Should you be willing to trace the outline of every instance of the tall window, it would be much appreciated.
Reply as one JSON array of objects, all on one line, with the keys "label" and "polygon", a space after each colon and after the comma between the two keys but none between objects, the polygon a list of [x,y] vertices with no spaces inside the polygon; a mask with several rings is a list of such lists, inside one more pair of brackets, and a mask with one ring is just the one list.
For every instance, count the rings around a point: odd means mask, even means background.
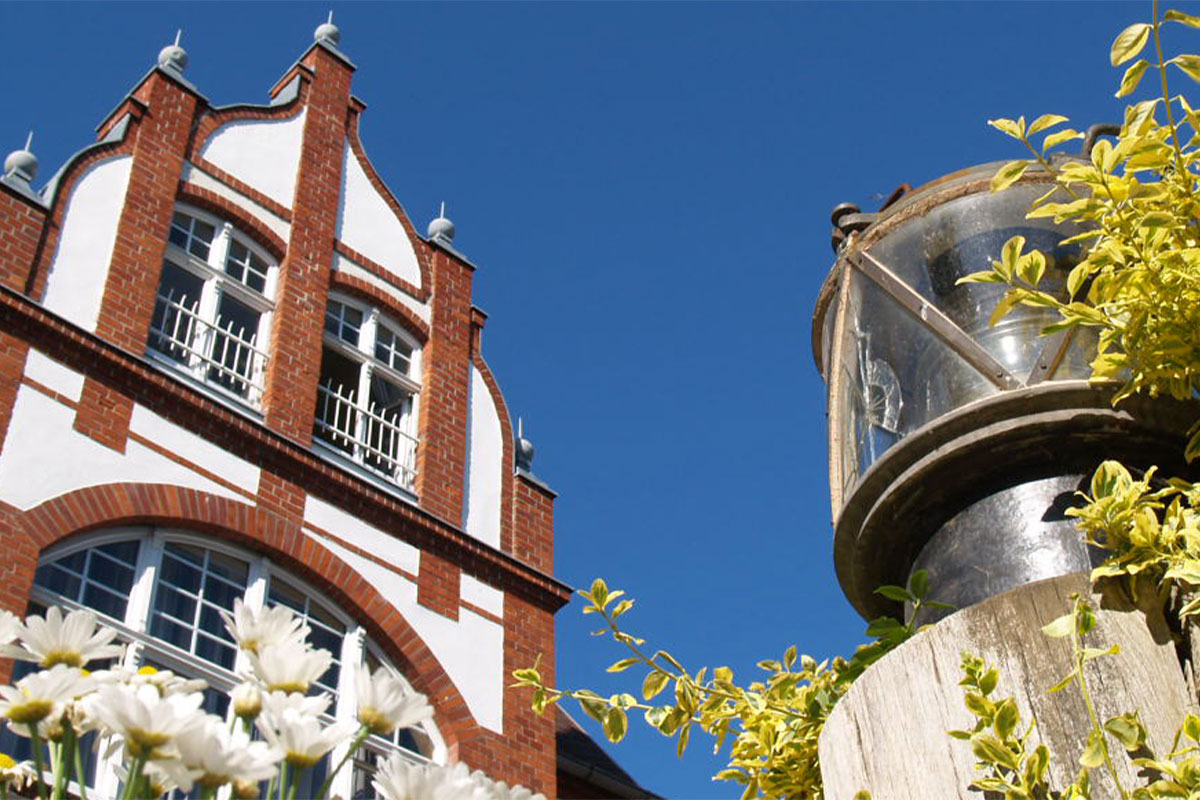
[{"label": "tall window", "polygon": [[416,473],[415,407],[419,385],[413,377],[418,374],[419,349],[411,337],[375,309],[343,299],[330,299],[327,306],[323,352],[314,429],[315,437],[369,471],[411,491]]},{"label": "tall window", "polygon": [[228,224],[189,208],[175,211],[169,231],[167,252],[152,319],[149,345],[152,351],[205,384],[257,407],[261,400],[267,357],[265,343],[274,290],[276,268],[269,257]]},{"label": "tall window", "polygon": [[[243,597],[249,606],[285,604],[302,617],[311,629],[310,642],[333,652],[333,662],[311,691],[335,696],[329,717],[354,719],[357,704],[353,675],[343,664],[367,663],[373,669],[388,662],[354,621],[325,603],[319,595],[263,557],[230,548],[218,547],[183,533],[157,529],[124,529],[90,536],[84,543],[51,551],[42,560],[35,577],[33,608],[54,604],[72,608],[87,607],[97,612],[126,641],[125,665],[136,668],[145,664],[209,682],[204,707],[213,714],[230,715],[228,691],[237,685],[242,656],[224,628],[219,611],[232,609],[234,598]],[[440,739],[429,721],[416,728],[398,731],[388,738],[371,736],[355,758],[355,769],[341,772],[331,793],[354,798],[373,797],[370,781],[376,762],[397,750],[417,762],[443,757]],[[98,795],[113,797],[118,787],[110,764],[100,763],[89,768]],[[324,777],[325,764],[311,771],[313,792]],[[16,739],[4,745],[18,748],[24,740]],[[340,760],[343,751],[334,750],[333,757]]]}]

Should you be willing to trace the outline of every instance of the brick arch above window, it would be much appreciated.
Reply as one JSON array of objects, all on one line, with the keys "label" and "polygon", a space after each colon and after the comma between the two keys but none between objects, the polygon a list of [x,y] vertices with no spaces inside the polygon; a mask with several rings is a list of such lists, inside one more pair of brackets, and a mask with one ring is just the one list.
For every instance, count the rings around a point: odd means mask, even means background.
[{"label": "brick arch above window", "polygon": [[[83,488],[52,499],[14,516],[13,529],[20,531],[40,552],[78,536],[105,528],[124,525],[156,525],[207,534],[244,549],[264,555],[327,596],[328,600],[358,621],[382,651],[435,709],[434,722],[444,738],[449,758],[454,761],[462,744],[483,735],[459,692],[432,652],[394,606],[335,554],[302,532],[299,526],[255,507],[193,489],[167,484],[115,483]],[[15,561],[9,588],[29,597],[37,558]]]},{"label": "brick arch above window", "polygon": [[366,304],[377,307],[395,323],[403,327],[422,347],[428,342],[430,331],[429,325],[411,310],[377,287],[360,278],[335,271],[330,272],[330,294],[340,294],[349,296]]},{"label": "brick arch above window", "polygon": [[177,203],[190,205],[227,220],[245,235],[265,250],[280,264],[284,259],[287,251],[287,244],[260,220],[243,208],[207,189],[198,186],[182,185],[176,195]]}]

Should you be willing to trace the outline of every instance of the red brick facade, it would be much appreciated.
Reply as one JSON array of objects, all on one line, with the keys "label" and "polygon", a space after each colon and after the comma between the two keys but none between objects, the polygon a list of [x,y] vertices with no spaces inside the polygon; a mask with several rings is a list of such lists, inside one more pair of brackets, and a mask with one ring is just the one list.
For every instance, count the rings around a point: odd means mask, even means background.
[{"label": "red brick facade", "polygon": [[[356,136],[363,105],[350,96],[352,66],[334,47],[314,44],[273,91],[276,96],[298,79],[292,100],[268,107],[213,110],[194,88],[169,68],[152,70],[100,128],[103,141],[74,158],[42,204],[0,181],[0,464],[14,438],[10,423],[22,398],[68,416],[82,451],[125,460],[133,450],[152,453],[218,489],[209,492],[146,475],[136,480],[73,474],[69,457],[59,468],[80,487],[25,503],[9,502],[0,486],[0,607],[19,613],[26,608],[40,554],[56,543],[118,525],[161,525],[220,538],[285,565],[362,624],[419,691],[429,695],[450,758],[555,796],[554,721],[532,715],[525,695],[503,695],[501,725],[482,725],[450,672],[385,591],[320,542],[325,539],[415,585],[417,603],[451,622],[468,613],[502,629],[503,686],[510,670],[531,664],[539,656],[552,674],[554,659],[553,613],[569,598],[569,588],[553,579],[553,493],[513,468],[513,433],[497,383],[478,354],[482,316],[472,307],[472,264],[420,237],[370,166]],[[150,356],[150,331],[173,211],[182,203],[226,221],[278,261],[262,403],[243,409]],[[415,482],[411,493],[390,487],[320,451],[313,440],[327,301],[331,290],[378,308],[421,346]],[[91,167],[119,155],[130,159],[130,172],[94,329],[49,310],[44,303],[64,232],[69,199]],[[294,197],[289,207],[201,156],[206,142],[229,121],[292,121],[304,113]],[[337,239],[347,151],[396,216],[417,256],[420,287]],[[469,435],[472,368],[482,373],[502,431],[498,548],[463,529],[471,446]],[[418,573],[386,561],[350,534],[306,521],[306,508],[317,502],[420,551]],[[137,428],[138,412],[204,441],[259,471],[258,485],[248,485]],[[465,598],[467,578],[497,593],[500,606],[485,608]],[[63,383],[52,387],[26,372],[33,350],[49,374]],[[353,261],[363,276],[335,270],[337,257]]]}]

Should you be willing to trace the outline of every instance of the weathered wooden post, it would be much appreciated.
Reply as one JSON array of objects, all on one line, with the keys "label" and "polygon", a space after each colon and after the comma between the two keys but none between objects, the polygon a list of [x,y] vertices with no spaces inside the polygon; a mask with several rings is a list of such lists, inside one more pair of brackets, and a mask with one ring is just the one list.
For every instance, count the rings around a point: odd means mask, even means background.
[{"label": "weathered wooden post", "polygon": [[[813,324],[814,357],[828,385],[830,472],[836,567],[843,590],[865,619],[902,611],[873,590],[883,584],[904,584],[913,570],[928,570],[934,598],[961,609],[874,665],[839,703],[822,736],[820,755],[828,800],[848,800],[861,788],[882,800],[982,797],[968,788],[975,760],[968,745],[947,737],[946,730],[972,726],[958,684],[960,652],[967,649],[1001,666],[1000,695],[1015,694],[1026,721],[1036,714],[1038,734],[1068,772],[1055,778],[1071,780],[1089,727],[1083,704],[1070,694],[1044,695],[1070,668],[1069,646],[1041,635],[1040,626],[1070,610],[1069,592],[1086,590],[1093,557],[1064,512],[1093,469],[1106,457],[1183,475],[1182,436],[1197,414],[1194,406],[1159,400],[1134,400],[1111,407],[1112,389],[1087,383],[1095,341],[1085,330],[1039,338],[1054,312],[1021,306],[994,327],[988,322],[1006,287],[996,284],[959,284],[957,279],[988,267],[1008,239],[1018,234],[1051,257],[1044,284],[1062,286],[1080,251],[1061,242],[1078,230],[1045,219],[1025,220],[1030,203],[1052,187],[1050,175],[1035,170],[1004,193],[988,192],[994,164],[957,172],[902,196],[874,215],[843,205],[834,210],[836,262],[819,296]],[[1119,641],[1124,652],[1096,664],[1107,715],[1140,709],[1153,743],[1165,753],[1190,699],[1170,633],[1161,617],[1111,593],[1095,600],[1101,609],[1098,640]]]}]

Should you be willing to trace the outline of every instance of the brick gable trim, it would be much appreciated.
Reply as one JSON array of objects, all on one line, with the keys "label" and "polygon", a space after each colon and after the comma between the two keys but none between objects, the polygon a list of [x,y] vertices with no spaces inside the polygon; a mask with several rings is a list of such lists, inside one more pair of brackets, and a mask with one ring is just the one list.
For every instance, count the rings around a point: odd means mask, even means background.
[{"label": "brick gable trim", "polygon": [[286,251],[286,243],[259,219],[227,199],[203,187],[180,182],[176,196],[177,202],[198,207],[232,223],[240,233],[244,233],[265,249],[279,264],[283,261]]},{"label": "brick gable trim", "polygon": [[403,208],[380,177],[367,155],[361,141],[359,130],[360,121],[365,105],[360,102],[351,102],[350,116],[347,134],[347,141],[353,154],[357,159],[371,183],[395,214],[403,226],[416,253],[420,267],[422,287],[427,294],[431,286],[431,267],[430,258],[424,241],[417,233]]}]

